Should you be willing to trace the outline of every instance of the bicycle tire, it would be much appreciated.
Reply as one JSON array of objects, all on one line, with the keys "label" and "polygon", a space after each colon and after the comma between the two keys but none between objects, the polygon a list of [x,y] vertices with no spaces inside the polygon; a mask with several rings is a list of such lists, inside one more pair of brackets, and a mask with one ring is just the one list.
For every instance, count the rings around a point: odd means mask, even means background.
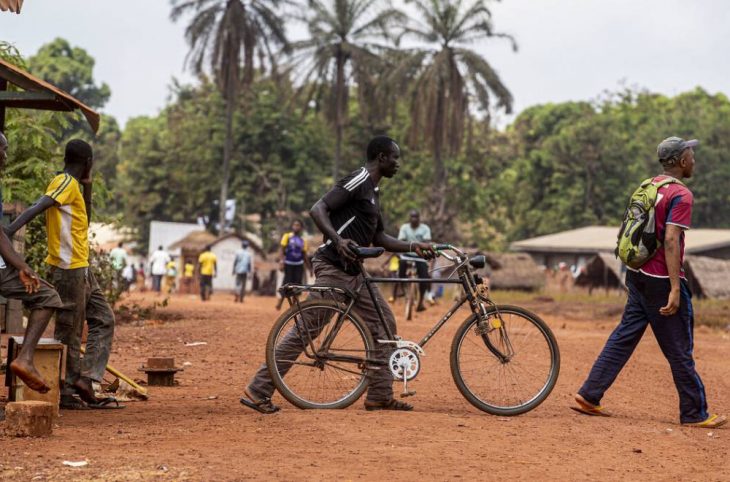
[{"label": "bicycle tire", "polygon": [[405,319],[408,321],[412,320],[414,308],[416,301],[417,294],[416,287],[415,283],[409,283],[406,291],[405,308]]},{"label": "bicycle tire", "polygon": [[[345,312],[346,306],[333,300],[317,299],[310,299],[293,306],[279,317],[272,327],[266,345],[266,356],[267,366],[274,386],[285,399],[300,409],[339,409],[346,408],[360,398],[367,388],[368,383],[367,370],[358,368],[353,362],[353,371],[361,370],[360,380],[349,393],[330,402],[324,403],[311,400],[287,383],[284,376],[279,372],[276,356],[277,341],[282,331],[296,313],[317,309],[331,311],[333,315],[337,313],[341,314]],[[373,352],[375,346],[371,335],[365,323],[355,313],[349,312],[344,322],[350,322],[361,337],[364,351],[363,356]],[[336,373],[345,373],[338,369]],[[317,338],[322,334],[318,333]],[[330,324],[328,320],[325,324]]]},{"label": "bicycle tire", "polygon": [[[500,405],[486,401],[466,382],[462,370],[462,363],[459,356],[468,334],[474,332],[474,337],[481,336],[475,332],[477,316],[473,314],[462,323],[455,334],[452,343],[450,358],[452,376],[459,391],[473,406],[492,415],[505,416],[514,416],[526,413],[536,408],[549,396],[557,381],[560,370],[560,355],[558,345],[553,333],[544,321],[535,314],[523,308],[509,305],[502,305],[497,307],[503,318],[507,315],[515,315],[520,317],[533,325],[542,335],[550,354],[547,376],[538,391],[530,396],[525,402],[514,405]],[[527,369],[519,367],[523,372],[535,378],[535,373]],[[486,310],[488,315],[493,315],[496,311],[495,307],[490,307]],[[508,336],[512,340],[509,334],[509,328],[510,321],[505,320]],[[514,359],[500,366],[504,367],[515,363]],[[499,363],[496,356],[489,353],[493,360]],[[515,357],[523,353],[515,350]],[[488,377],[480,376],[477,380],[484,380]],[[537,344],[533,343],[532,348],[536,348]],[[488,356],[483,364],[487,365]],[[503,367],[503,372],[509,369]]]}]

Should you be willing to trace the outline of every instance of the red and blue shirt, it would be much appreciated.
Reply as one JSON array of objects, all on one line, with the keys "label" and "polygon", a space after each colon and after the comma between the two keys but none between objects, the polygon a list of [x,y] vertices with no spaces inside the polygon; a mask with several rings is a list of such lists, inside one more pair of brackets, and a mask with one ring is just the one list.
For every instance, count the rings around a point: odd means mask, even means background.
[{"label": "red and blue shirt", "polygon": [[[667,184],[659,189],[655,206],[655,219],[657,239],[663,242],[667,224],[679,226],[683,231],[680,236],[680,277],[685,278],[683,266],[685,250],[684,230],[690,229],[693,203],[693,195],[687,187],[678,182]],[[639,271],[649,276],[663,278],[669,278],[664,248],[663,244],[657,251],[654,256],[641,267]],[[653,179],[654,184],[670,176],[660,175]]]}]

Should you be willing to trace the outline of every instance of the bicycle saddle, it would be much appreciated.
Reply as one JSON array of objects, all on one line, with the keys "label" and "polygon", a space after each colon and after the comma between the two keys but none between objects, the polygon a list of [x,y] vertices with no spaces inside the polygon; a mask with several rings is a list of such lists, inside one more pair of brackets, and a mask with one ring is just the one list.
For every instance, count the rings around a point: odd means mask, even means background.
[{"label": "bicycle saddle", "polygon": [[381,247],[351,247],[352,252],[359,258],[373,258],[378,257],[384,253],[385,249]]}]

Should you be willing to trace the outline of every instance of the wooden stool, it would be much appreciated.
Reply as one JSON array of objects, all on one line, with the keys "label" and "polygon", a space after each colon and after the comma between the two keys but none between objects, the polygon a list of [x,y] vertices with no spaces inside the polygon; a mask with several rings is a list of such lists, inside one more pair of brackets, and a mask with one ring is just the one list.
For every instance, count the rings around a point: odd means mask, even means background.
[{"label": "wooden stool", "polygon": [[48,402],[53,405],[53,416],[58,418],[62,382],[65,376],[66,348],[60,341],[49,338],[42,338],[36,348],[33,361],[38,371],[50,388],[49,392],[42,394],[29,388],[18,378],[14,374],[9,367],[11,362],[16,358],[23,344],[23,337],[17,336],[11,336],[8,342],[8,351],[6,379],[5,385],[9,387],[9,393],[8,400],[13,401],[39,401]]}]

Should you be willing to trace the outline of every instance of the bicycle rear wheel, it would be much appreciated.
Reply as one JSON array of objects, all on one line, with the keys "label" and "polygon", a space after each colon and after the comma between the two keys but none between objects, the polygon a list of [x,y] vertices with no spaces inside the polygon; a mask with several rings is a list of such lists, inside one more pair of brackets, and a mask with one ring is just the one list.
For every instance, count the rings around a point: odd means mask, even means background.
[{"label": "bicycle rear wheel", "polygon": [[[286,400],[301,409],[338,409],[347,407],[356,401],[367,388],[366,359],[373,350],[374,344],[366,325],[352,312],[345,315],[346,306],[333,300],[311,299],[293,306],[276,321],[267,339],[266,356],[268,368],[274,385]],[[329,350],[322,349],[326,340],[329,344]]]},{"label": "bicycle rear wheel", "polygon": [[417,287],[415,283],[406,283],[405,311],[405,318],[408,322],[412,319],[417,297]]},{"label": "bicycle rear wheel", "polygon": [[[523,414],[535,408],[547,398],[557,381],[560,367],[560,357],[558,345],[550,328],[536,315],[522,308],[507,305],[497,307],[504,323],[502,328],[493,329],[487,334],[481,334],[477,327],[477,315],[472,315],[461,325],[454,337],[451,350],[451,369],[454,380],[462,395],[474,406],[492,415],[509,416]],[[510,343],[515,354],[508,360],[503,362],[489,350],[483,337],[488,337],[494,347],[505,354]],[[489,318],[496,317],[496,309],[492,306],[486,310]]]}]

